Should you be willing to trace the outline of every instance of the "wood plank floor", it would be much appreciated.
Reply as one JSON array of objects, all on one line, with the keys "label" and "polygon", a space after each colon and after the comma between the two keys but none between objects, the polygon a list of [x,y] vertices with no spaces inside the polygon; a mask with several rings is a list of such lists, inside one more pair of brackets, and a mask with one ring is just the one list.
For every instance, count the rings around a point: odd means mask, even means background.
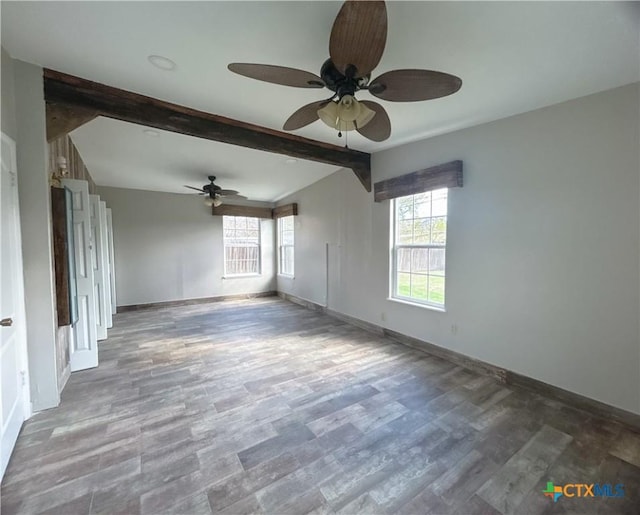
[{"label": "wood plank floor", "polygon": [[[25,513],[94,514],[241,513],[449,514],[640,513],[640,434],[528,392],[507,387],[465,369],[276,298],[119,313],[107,341],[100,344],[100,367],[71,375],[59,408],[33,416],[23,429],[2,485],[2,514]],[[541,494],[547,483],[624,483],[625,498],[560,498],[556,503]]]}]

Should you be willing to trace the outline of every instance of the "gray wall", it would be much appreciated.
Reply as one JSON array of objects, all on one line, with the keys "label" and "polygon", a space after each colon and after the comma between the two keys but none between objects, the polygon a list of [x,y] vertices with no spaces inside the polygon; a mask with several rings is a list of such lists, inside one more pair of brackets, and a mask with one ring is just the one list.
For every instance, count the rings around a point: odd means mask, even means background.
[{"label": "gray wall", "polygon": [[1,117],[1,130],[15,141],[17,137],[16,115],[15,108],[14,71],[13,61],[4,48],[1,48],[1,78],[0,82],[1,96],[0,119]]},{"label": "gray wall", "polygon": [[120,306],[248,293],[254,293],[275,290],[275,270],[273,254],[274,223],[271,219],[261,221],[262,245],[262,271],[261,276],[223,279],[222,217],[212,216],[209,208],[205,206],[202,198],[196,195],[174,194],[105,187],[99,187],[99,194],[112,210],[114,238],[117,301]]},{"label": "gray wall", "polygon": [[329,242],[328,305],[332,309],[480,359],[633,412],[640,413],[640,238],[639,85],[635,84],[498,121],[376,153],[372,161],[374,182],[456,159],[464,160],[465,187],[450,190],[447,262],[446,313],[389,301],[390,202],[374,203],[350,171],[343,170],[281,201],[299,203],[300,214],[296,223],[296,279],[278,278],[278,289],[322,304],[326,303],[327,268],[324,245]]}]

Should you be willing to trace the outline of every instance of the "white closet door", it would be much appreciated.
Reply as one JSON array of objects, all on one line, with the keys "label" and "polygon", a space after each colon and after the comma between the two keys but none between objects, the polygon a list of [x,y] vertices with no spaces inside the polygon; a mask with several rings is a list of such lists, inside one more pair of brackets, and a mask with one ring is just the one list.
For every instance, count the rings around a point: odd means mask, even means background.
[{"label": "white closet door", "polygon": [[113,323],[112,319],[111,300],[111,286],[110,275],[109,252],[108,224],[107,220],[106,201],[100,201],[99,208],[101,235],[101,247],[103,267],[103,272],[105,304],[105,321],[107,329],[112,327]]},{"label": "white closet door", "polygon": [[111,208],[106,208],[107,216],[107,229],[109,253],[109,269],[111,301],[111,311],[112,315],[115,315],[117,311],[116,305],[115,272],[114,246],[113,235],[113,229],[112,212]]},{"label": "white closet door", "polygon": [[71,371],[77,371],[98,366],[98,351],[97,342],[94,275],[91,257],[92,252],[90,204],[87,181],[71,179],[63,179],[63,185],[72,191],[73,230],[75,271],[77,290],[78,320],[73,327],[73,335],[70,353],[70,363]]},{"label": "white closet door", "polygon": [[23,275],[21,245],[15,142],[3,133],[1,137],[0,214],[0,300],[0,481],[6,468],[23,422],[30,414],[27,363],[26,332],[26,322],[24,308]]},{"label": "white closet door", "polygon": [[97,195],[89,195],[90,204],[91,233],[92,237],[91,260],[94,276],[94,292],[97,334],[98,342],[107,338],[106,304],[107,298],[105,292],[106,281],[104,271],[105,273],[104,255],[102,233],[102,227],[100,221],[100,197]]}]

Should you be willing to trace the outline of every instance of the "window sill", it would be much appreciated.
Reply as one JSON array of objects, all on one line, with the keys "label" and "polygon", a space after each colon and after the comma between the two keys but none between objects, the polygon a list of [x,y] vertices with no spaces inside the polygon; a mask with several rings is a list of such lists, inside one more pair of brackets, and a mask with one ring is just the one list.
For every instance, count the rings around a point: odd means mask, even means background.
[{"label": "window sill", "polygon": [[401,304],[422,308],[433,311],[442,313],[446,313],[446,307],[440,307],[424,303],[417,302],[413,302],[409,300],[401,299],[400,298],[388,297],[387,300]]},{"label": "window sill", "polygon": [[295,277],[294,275],[284,274],[278,273],[277,276],[281,278],[291,279],[291,280],[295,279]]},{"label": "window sill", "polygon": [[238,274],[226,275],[222,276],[223,280],[227,279],[248,278],[257,277],[261,277],[262,274],[256,273],[258,274]]}]

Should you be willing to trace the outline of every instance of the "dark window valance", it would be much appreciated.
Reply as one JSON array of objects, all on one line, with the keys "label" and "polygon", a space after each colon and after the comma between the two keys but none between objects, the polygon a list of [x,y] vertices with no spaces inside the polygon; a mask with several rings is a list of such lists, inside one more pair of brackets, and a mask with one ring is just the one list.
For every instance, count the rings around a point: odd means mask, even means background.
[{"label": "dark window valance", "polygon": [[212,214],[215,216],[243,216],[247,217],[271,219],[272,217],[272,209],[268,207],[261,207],[247,206],[223,204],[223,205],[216,207],[212,207]]},{"label": "dark window valance", "polygon": [[226,215],[233,216],[242,216],[259,218],[274,219],[298,214],[298,207],[297,203],[286,204],[272,209],[267,207],[260,207],[224,204],[217,207],[212,207],[212,214],[215,216],[222,216]]},{"label": "dark window valance", "polygon": [[456,160],[450,162],[389,179],[378,182],[374,184],[374,200],[378,202],[399,197],[430,191],[442,188],[462,187],[463,183],[463,164],[461,160]]},{"label": "dark window valance", "polygon": [[291,216],[296,216],[298,213],[298,207],[297,203],[292,203],[286,205],[278,206],[272,210],[272,215],[274,219],[282,217]]}]

